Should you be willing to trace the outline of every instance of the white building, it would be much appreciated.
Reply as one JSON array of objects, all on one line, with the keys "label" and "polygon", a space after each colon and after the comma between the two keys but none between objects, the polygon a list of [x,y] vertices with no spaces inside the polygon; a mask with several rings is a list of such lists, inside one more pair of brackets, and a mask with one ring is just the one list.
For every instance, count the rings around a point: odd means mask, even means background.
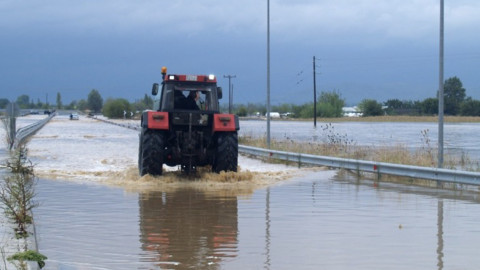
[{"label": "white building", "polygon": [[358,110],[357,106],[352,106],[354,107],[343,107],[342,110],[344,116],[347,117],[359,117],[363,115],[363,113],[362,112]]},{"label": "white building", "polygon": [[[270,112],[270,118],[279,118],[281,117],[279,112]],[[265,117],[267,117],[267,114],[265,114]]]}]

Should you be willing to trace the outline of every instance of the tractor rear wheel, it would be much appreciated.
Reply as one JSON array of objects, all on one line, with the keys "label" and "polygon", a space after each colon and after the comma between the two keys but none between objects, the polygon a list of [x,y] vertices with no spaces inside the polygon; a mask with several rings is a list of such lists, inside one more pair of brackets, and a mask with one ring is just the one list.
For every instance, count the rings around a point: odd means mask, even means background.
[{"label": "tractor rear wheel", "polygon": [[155,175],[161,175],[162,173],[164,156],[165,148],[165,137],[163,133],[155,130],[151,130],[147,128],[143,128],[140,136],[138,166],[140,175],[142,176],[146,174]]},{"label": "tractor rear wheel", "polygon": [[212,170],[217,173],[224,171],[232,171],[236,172],[238,165],[238,139],[237,132],[225,132],[223,133],[218,133],[217,138],[217,148],[215,151],[215,155],[212,167]]}]

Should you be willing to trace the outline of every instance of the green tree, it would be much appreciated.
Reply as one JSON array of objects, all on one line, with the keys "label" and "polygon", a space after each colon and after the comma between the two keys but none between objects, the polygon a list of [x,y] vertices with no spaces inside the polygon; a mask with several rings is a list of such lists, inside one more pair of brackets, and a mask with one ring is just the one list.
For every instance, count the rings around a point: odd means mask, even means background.
[{"label": "green tree", "polygon": [[284,113],[291,112],[292,110],[292,106],[291,104],[283,103],[283,104],[272,106],[272,111],[277,112]]},{"label": "green tree", "polygon": [[88,109],[88,104],[86,100],[82,99],[81,100],[77,102],[77,108],[75,108],[81,111],[84,111]]},{"label": "green tree", "polygon": [[28,95],[22,94],[24,95],[22,95],[18,97],[16,102],[18,106],[22,109],[25,109],[30,107],[30,99]]},{"label": "green tree", "polygon": [[298,115],[299,118],[313,118],[314,108],[313,104],[312,102],[301,105],[295,109],[293,114]]},{"label": "green tree", "polygon": [[455,76],[450,78],[445,81],[444,86],[444,102],[445,106],[444,109],[444,113],[450,115],[456,115],[459,113],[461,104],[465,99],[466,95],[466,91],[462,83],[459,78]]},{"label": "green tree", "polygon": [[266,109],[266,105],[261,103],[248,103],[247,106],[247,110],[248,114],[255,115],[258,111],[261,115],[265,115],[267,110]]},{"label": "green tree", "polygon": [[420,105],[422,114],[430,115],[434,115],[438,114],[438,99],[436,98],[426,98]]},{"label": "green tree", "polygon": [[6,107],[10,102],[9,100],[5,98],[1,98],[0,101],[0,109],[5,109]]},{"label": "green tree", "polygon": [[153,109],[153,99],[146,94],[145,94],[144,98],[135,102],[132,105],[131,103],[132,109],[133,110],[136,112],[137,111],[141,111],[139,112],[149,109]]},{"label": "green tree", "polygon": [[[43,105],[46,105],[42,103],[39,98],[37,98],[37,102],[35,106],[37,108],[41,108],[47,107]],[[46,109],[48,108],[44,108]]]},{"label": "green tree", "polygon": [[383,103],[387,107],[385,110],[388,115],[417,115],[422,112],[421,111],[420,101],[411,101],[395,99],[390,99]]},{"label": "green tree", "polygon": [[398,99],[390,99],[383,103],[387,107],[386,112],[389,115],[397,115],[399,110],[403,108],[404,106],[404,102]]},{"label": "green tree", "polygon": [[101,111],[103,106],[103,99],[100,94],[98,90],[94,89],[92,89],[88,96],[87,102],[88,106],[89,109],[95,113],[97,113]]},{"label": "green tree", "polygon": [[390,99],[385,102],[384,101],[384,105],[388,107],[389,108],[396,109],[403,108],[404,106],[404,102],[398,99]]},{"label": "green tree", "polygon": [[248,115],[247,109],[244,105],[240,105],[238,108],[237,113],[235,113],[239,116],[244,117]]},{"label": "green tree", "polygon": [[361,111],[362,111],[364,117],[365,116],[376,116],[383,115],[384,113],[382,108],[382,104],[376,101],[376,100],[369,99],[365,99],[361,101],[358,106]]},{"label": "green tree", "polygon": [[465,116],[480,116],[480,101],[478,100],[474,100],[470,98],[466,98],[468,99],[462,103],[460,107],[460,115]]},{"label": "green tree", "polygon": [[341,117],[343,114],[342,108],[345,106],[345,100],[342,98],[340,93],[336,91],[326,92],[322,91],[319,98],[319,102],[317,110],[317,114],[321,117]]},{"label": "green tree", "polygon": [[74,101],[71,101],[68,105],[64,106],[64,109],[69,110],[74,110],[78,108],[76,108],[77,106],[77,101],[73,100]]},{"label": "green tree", "polygon": [[153,109],[154,102],[152,98],[146,94],[145,93],[143,100],[143,102],[146,106],[146,108]]},{"label": "green tree", "polygon": [[58,91],[57,93],[56,100],[57,109],[62,109],[62,104],[61,95]]},{"label": "green tree", "polygon": [[117,99],[107,99],[103,107],[103,113],[106,117],[113,118],[123,118],[124,116],[124,112],[126,112],[128,117],[130,116],[131,108],[130,103],[125,99],[119,98]]}]

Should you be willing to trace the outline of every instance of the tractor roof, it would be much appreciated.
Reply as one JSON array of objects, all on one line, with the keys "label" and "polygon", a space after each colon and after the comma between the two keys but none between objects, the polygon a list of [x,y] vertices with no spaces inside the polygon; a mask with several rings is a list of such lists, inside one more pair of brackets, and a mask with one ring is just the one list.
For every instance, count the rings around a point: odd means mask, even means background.
[{"label": "tractor roof", "polygon": [[177,82],[191,82],[196,83],[194,82],[203,83],[216,83],[217,81],[215,76],[213,75],[184,75],[170,74],[165,76],[165,82],[169,82],[173,81]]}]

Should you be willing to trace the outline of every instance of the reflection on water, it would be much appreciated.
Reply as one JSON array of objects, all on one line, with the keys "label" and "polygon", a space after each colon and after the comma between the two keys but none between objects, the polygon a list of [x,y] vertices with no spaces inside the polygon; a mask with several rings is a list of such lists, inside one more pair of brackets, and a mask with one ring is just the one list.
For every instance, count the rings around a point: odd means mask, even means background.
[{"label": "reflection on water", "polygon": [[475,269],[480,263],[478,252],[480,216],[476,215],[479,203],[478,192],[466,192],[407,186],[363,180],[358,181],[332,172],[312,172],[300,178],[287,181],[280,185],[257,190],[249,196],[219,195],[189,187],[179,188],[161,192],[127,193],[121,189],[89,184],[40,180],[37,189],[37,199],[41,204],[35,212],[40,251],[48,256],[47,269],[299,269]]},{"label": "reflection on water", "polygon": [[188,188],[184,188],[171,193],[155,192],[141,194],[139,199],[140,213],[140,225],[142,249],[147,253],[146,260],[151,261],[162,268],[179,269],[216,269],[217,263],[223,258],[236,258],[237,246],[238,218],[236,197],[230,198],[215,198],[207,197],[204,193]]},{"label": "reflection on water", "polygon": [[47,265],[52,269],[158,269],[212,269],[218,269],[222,260],[236,258],[238,249],[238,221],[237,198],[233,196],[216,197],[191,188],[173,189],[169,192],[125,193],[120,189],[88,184],[79,184],[64,182],[41,180],[37,188],[38,196],[41,205],[35,212],[41,252],[48,255]]},{"label": "reflection on water", "polygon": [[437,233],[438,240],[437,247],[437,255],[438,261],[437,265],[439,270],[443,269],[443,255],[444,257],[443,250],[443,244],[444,246],[443,239],[443,222],[444,224],[443,217],[443,200],[439,199],[437,208],[438,210],[438,215],[437,228],[438,226]]}]

